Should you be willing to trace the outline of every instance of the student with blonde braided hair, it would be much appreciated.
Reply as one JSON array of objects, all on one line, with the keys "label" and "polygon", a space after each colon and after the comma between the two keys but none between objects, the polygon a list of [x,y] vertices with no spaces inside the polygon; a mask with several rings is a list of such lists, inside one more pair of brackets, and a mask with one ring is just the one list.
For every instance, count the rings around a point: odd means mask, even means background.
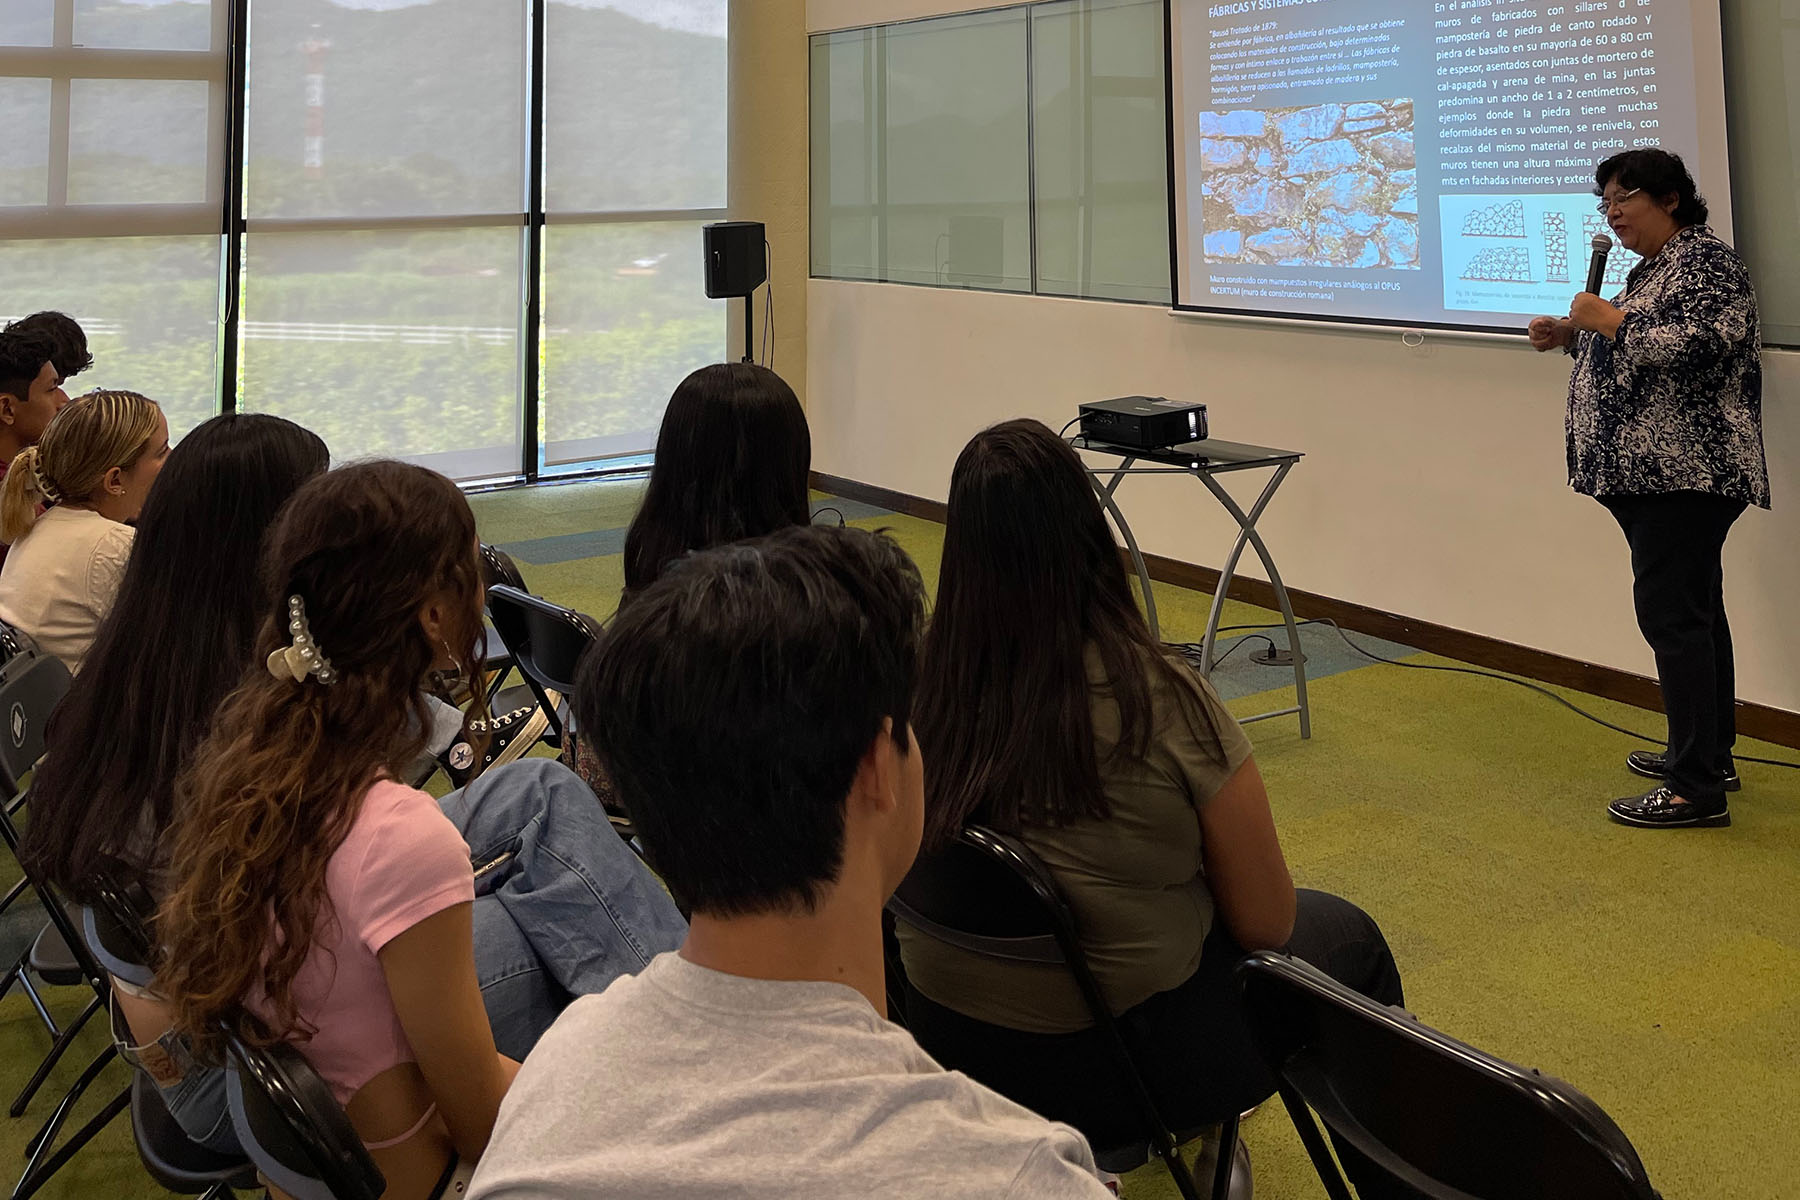
[{"label": "student with blonde braided hair", "polygon": [[134,522],[170,449],[167,421],[157,404],[136,392],[97,391],[70,402],[49,421],[39,442],[16,455],[0,488],[0,539],[11,546],[0,575],[0,619],[31,634],[43,649],[62,658],[72,671],[78,670],[116,596],[130,551]]}]

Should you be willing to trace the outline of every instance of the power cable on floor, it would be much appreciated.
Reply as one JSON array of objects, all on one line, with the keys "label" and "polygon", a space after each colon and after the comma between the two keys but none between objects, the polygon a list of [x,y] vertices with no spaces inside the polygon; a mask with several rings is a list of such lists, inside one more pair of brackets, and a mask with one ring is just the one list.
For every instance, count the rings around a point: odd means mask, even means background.
[{"label": "power cable on floor", "polygon": [[[1407,669],[1455,673],[1499,680],[1525,688],[1549,699],[1580,716],[1611,731],[1658,746],[1665,744],[1663,740],[1613,723],[1585,710],[1554,691],[1530,681],[1499,672],[1469,667],[1405,662],[1380,655],[1356,643],[1332,618],[1316,618],[1296,622],[1296,626],[1329,625],[1352,651],[1375,662]],[[1735,761],[1800,770],[1800,762],[1770,759],[1734,754]],[[1222,627],[1218,632],[1246,632],[1252,637],[1271,640],[1257,631],[1284,627],[1272,624]],[[1222,655],[1214,665],[1225,660]]]}]

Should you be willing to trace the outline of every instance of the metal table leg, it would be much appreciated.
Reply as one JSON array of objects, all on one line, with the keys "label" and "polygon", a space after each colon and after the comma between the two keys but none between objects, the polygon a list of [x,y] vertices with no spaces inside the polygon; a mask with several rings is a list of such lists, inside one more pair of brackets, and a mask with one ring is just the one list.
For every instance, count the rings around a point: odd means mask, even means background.
[{"label": "metal table leg", "polygon": [[1097,471],[1084,466],[1101,502],[1111,517],[1125,541],[1139,579],[1147,620],[1152,638],[1157,642],[1161,641],[1158,617],[1152,587],[1152,582],[1147,566],[1134,535],[1114,497],[1116,489],[1135,459],[1127,458],[1113,471],[1111,482],[1103,484]]},{"label": "metal table leg", "polygon": [[1274,589],[1287,632],[1294,670],[1297,706],[1302,739],[1310,738],[1310,711],[1303,654],[1289,596],[1273,560],[1255,527],[1257,522],[1292,467],[1291,462],[1277,468],[1247,514],[1214,477],[1206,472],[1196,472],[1201,480],[1239,524],[1240,532],[1222,571],[1211,605],[1202,652],[1203,666],[1209,675],[1215,663],[1214,653],[1224,602],[1246,543],[1255,549]]}]

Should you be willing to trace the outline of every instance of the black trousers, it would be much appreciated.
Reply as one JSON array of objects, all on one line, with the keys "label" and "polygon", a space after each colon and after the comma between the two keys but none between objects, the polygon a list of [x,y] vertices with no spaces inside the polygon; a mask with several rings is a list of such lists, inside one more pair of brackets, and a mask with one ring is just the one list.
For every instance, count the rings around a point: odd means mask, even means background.
[{"label": "black trousers", "polygon": [[[1216,921],[1195,973],[1181,985],[1143,1001],[1119,1016],[1122,1032],[1134,1048],[1148,1085],[1172,1130],[1184,1138],[1270,1098],[1277,1082],[1250,1042],[1239,989],[1231,972],[1244,953]],[[905,1009],[906,1024],[922,1047],[947,1068],[960,1070],[1020,1104],[1079,1129],[1102,1152],[1142,1141],[1134,1098],[1116,1084],[1112,1058],[1095,1030],[1053,1035],[1021,1032],[977,1021],[934,1002],[909,986]],[[1326,893],[1301,889],[1289,952],[1374,1000],[1395,1006],[1403,1002],[1401,982],[1392,954],[1375,921],[1350,902]]]},{"label": "black trousers", "polygon": [[1618,521],[1629,543],[1634,580],[1633,597],[1640,630],[1654,652],[1668,725],[1668,786],[1680,797],[1697,802],[1722,801],[1724,778],[1731,765],[1735,735],[1735,673],[1732,647],[1722,591],[1722,550],[1731,526],[1748,506],[1741,501],[1694,491],[1665,494],[1600,496],[1599,500]]}]

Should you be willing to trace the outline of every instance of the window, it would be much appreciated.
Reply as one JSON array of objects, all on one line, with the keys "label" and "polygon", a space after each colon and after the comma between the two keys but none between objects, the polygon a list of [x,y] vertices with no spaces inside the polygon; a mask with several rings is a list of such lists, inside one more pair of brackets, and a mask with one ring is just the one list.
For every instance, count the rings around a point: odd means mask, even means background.
[{"label": "window", "polygon": [[700,226],[725,215],[727,0],[587,0],[583,3],[550,3],[547,14],[545,175],[543,414],[545,466],[550,470],[645,454],[653,449],[663,410],[676,384],[696,367],[717,360],[728,336],[725,303],[704,298]]},{"label": "window", "polygon": [[[512,477],[634,459],[652,449],[666,398],[686,373],[721,356],[727,340],[725,304],[703,297],[699,226],[725,215],[727,0],[251,0],[245,28],[230,24],[239,0],[0,0],[0,97],[10,132],[0,147],[0,260],[13,313],[62,307],[88,328],[97,366],[75,385],[136,386],[163,403],[178,434],[223,407],[279,413],[319,431],[339,461],[370,455],[405,456],[462,479]],[[242,158],[230,150],[233,113],[241,117]]]},{"label": "window", "polygon": [[812,40],[812,269],[815,276],[1168,303],[1170,287],[1162,0],[1057,0],[1033,5],[819,35]]},{"label": "window", "polygon": [[225,172],[224,131],[229,106],[227,0],[146,0],[128,5],[82,0],[10,0],[0,7],[0,107],[8,116],[9,134],[0,153],[0,270],[6,283],[6,320],[46,307],[67,311],[86,327],[96,366],[70,385],[77,392],[101,386],[137,388],[163,404],[176,435],[215,412],[219,259]]}]

